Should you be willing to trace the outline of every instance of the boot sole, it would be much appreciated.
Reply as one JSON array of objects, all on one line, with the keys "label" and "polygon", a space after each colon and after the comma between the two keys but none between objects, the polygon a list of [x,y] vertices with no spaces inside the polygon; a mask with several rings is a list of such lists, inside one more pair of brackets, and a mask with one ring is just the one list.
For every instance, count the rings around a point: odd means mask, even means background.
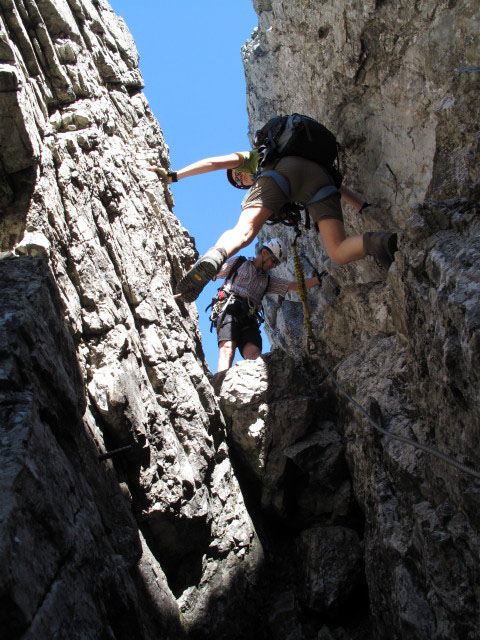
[{"label": "boot sole", "polygon": [[182,295],[182,299],[187,302],[192,302],[196,300],[205,286],[216,274],[218,270],[216,266],[213,263],[205,261],[198,261],[200,262],[192,267],[177,285],[176,292]]}]

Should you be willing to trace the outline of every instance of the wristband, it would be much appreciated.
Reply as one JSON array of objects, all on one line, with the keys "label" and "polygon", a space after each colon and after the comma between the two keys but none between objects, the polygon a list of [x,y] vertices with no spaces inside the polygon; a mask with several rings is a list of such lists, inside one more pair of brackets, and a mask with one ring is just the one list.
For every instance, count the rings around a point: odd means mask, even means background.
[{"label": "wristband", "polygon": [[172,179],[172,183],[174,182],[178,182],[177,172],[169,170],[166,175]]}]

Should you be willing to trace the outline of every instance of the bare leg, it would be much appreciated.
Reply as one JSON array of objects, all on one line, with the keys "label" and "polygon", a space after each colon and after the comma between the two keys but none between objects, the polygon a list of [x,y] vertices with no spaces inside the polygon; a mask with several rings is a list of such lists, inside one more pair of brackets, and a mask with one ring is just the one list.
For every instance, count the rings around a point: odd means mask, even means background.
[{"label": "bare leg", "polygon": [[223,233],[214,245],[225,249],[227,253],[227,257],[230,257],[251,243],[258,233],[260,229],[273,212],[265,207],[251,207],[244,210],[241,214],[235,227]]},{"label": "bare leg", "polygon": [[236,343],[230,340],[226,340],[219,343],[219,356],[217,370],[219,372],[230,368],[233,361],[236,348]]},{"label": "bare leg", "polygon": [[246,359],[250,359],[254,360],[254,359],[258,358],[261,352],[259,348],[255,344],[251,343],[246,343],[243,349],[242,354],[243,358]]},{"label": "bare leg", "polygon": [[364,203],[365,205],[365,199],[357,193],[345,186],[341,186],[339,190],[341,195],[341,199],[352,206],[359,212]]},{"label": "bare leg", "polygon": [[341,265],[364,258],[366,255],[363,244],[363,236],[359,235],[346,238],[344,226],[340,220],[330,218],[318,221],[317,224],[326,252],[333,262]]},{"label": "bare leg", "polygon": [[233,229],[224,232],[213,247],[193,265],[177,285],[176,292],[185,302],[193,302],[198,296],[206,285],[216,274],[225,260],[232,256],[242,248],[250,244],[272,212],[264,207],[250,207],[242,212],[236,225]]}]

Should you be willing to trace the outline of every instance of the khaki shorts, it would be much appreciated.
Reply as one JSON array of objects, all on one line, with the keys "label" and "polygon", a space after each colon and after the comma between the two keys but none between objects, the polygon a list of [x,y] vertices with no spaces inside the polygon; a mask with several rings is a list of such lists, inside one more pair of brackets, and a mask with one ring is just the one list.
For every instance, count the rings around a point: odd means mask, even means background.
[{"label": "khaki shorts", "polygon": [[[289,156],[279,160],[273,169],[287,178],[290,184],[291,192],[291,201],[302,203],[308,202],[315,194],[322,187],[334,184],[332,179],[323,167],[309,160],[294,156]],[[253,207],[264,207],[270,209],[275,215],[279,212],[284,204],[288,201],[282,191],[272,177],[259,177],[250,190],[242,205],[242,209]],[[339,194],[335,194],[325,200],[313,204],[307,209],[314,222],[324,219],[333,218],[343,222],[343,218]]]}]

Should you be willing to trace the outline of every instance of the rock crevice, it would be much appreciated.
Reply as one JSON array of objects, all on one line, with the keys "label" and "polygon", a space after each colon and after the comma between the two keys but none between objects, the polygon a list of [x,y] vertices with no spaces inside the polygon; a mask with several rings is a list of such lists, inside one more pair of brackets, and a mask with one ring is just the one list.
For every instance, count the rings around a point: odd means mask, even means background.
[{"label": "rock crevice", "polygon": [[[437,459],[376,432],[337,391],[317,359],[307,356],[301,304],[295,294],[266,303],[266,324],[273,351],[257,360],[239,363],[224,375],[216,398],[203,356],[194,307],[174,301],[172,290],[196,255],[193,240],[174,217],[171,192],[145,170],[147,157],[168,168],[168,148],[143,93],[136,49],[126,26],[104,0],[0,0],[0,559],[0,626],[12,639],[35,640],[42,638],[246,638],[298,640],[443,639],[474,640],[478,634],[478,482]],[[480,18],[475,2],[401,2],[394,10],[386,2],[254,0],[260,24],[243,49],[251,132],[277,113],[303,112],[323,122],[338,135],[344,180],[374,204],[360,216],[344,207],[348,234],[388,228],[399,231],[399,251],[388,274],[368,259],[340,267],[328,261],[316,230],[303,231],[300,243],[305,273],[322,272],[322,284],[308,293],[319,353],[344,389],[388,430],[435,447],[478,469],[479,285],[477,118],[478,71],[475,44]],[[290,230],[274,227],[270,234],[292,241]],[[294,278],[289,261],[277,275]],[[127,446],[104,460],[98,455]]]}]

